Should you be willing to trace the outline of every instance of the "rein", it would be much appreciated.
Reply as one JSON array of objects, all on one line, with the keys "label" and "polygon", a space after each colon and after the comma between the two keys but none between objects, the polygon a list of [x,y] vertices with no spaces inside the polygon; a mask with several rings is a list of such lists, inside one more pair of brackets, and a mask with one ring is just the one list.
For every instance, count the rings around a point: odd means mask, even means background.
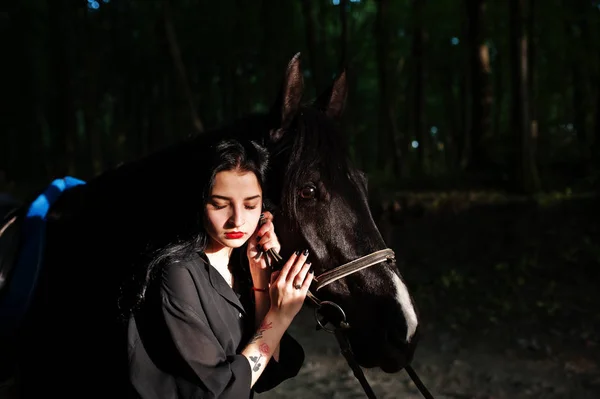
[{"label": "rein", "polygon": [[[363,389],[369,399],[376,399],[374,392],[368,382],[359,364],[355,359],[349,342],[347,338],[346,333],[351,327],[346,319],[346,315],[342,308],[336,303],[329,301],[323,301],[317,298],[309,288],[307,296],[315,305],[315,319],[317,323],[317,329],[321,329],[329,333],[333,333],[340,347],[341,352]],[[364,269],[375,265],[385,261],[390,262],[395,261],[395,255],[393,250],[387,248],[372,253],[339,266],[325,272],[314,278],[313,282],[316,286],[314,290],[316,292],[320,289],[340,279]],[[338,311],[341,316],[341,320],[338,325],[333,328],[326,328],[327,322],[324,317],[319,318],[319,311],[326,306],[329,306]],[[432,395],[428,390],[410,365],[406,365],[405,369],[413,382],[425,399],[434,399]]]}]

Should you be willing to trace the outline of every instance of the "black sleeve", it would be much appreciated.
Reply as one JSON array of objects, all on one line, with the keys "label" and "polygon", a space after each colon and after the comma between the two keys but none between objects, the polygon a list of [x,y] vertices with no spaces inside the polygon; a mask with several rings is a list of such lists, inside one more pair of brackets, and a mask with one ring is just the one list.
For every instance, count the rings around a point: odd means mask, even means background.
[{"label": "black sleeve", "polygon": [[[248,360],[242,355],[227,356],[209,325],[206,317],[202,310],[191,306],[178,298],[170,295],[168,290],[161,290],[162,304],[162,313],[172,344],[184,363],[184,367],[188,372],[184,379],[178,379],[178,385],[181,392],[185,397],[211,397],[224,399],[229,398],[236,399],[248,397],[251,389],[251,369]],[[189,275],[184,268],[171,268],[169,279],[171,283],[179,279],[189,279]]]},{"label": "black sleeve", "polygon": [[298,342],[287,333],[285,333],[280,343],[279,363],[272,358],[254,386],[254,390],[259,393],[270,390],[285,380],[296,376],[303,364],[305,355],[302,347]]}]

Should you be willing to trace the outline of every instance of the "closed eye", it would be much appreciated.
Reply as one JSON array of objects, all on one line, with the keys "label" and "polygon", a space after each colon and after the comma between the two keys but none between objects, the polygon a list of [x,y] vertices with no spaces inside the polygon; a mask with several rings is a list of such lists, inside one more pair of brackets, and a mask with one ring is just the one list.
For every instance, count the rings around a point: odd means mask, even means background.
[{"label": "closed eye", "polygon": [[254,201],[249,201],[244,203],[245,209],[249,210],[253,210],[260,206],[262,201],[258,200],[252,200]]}]

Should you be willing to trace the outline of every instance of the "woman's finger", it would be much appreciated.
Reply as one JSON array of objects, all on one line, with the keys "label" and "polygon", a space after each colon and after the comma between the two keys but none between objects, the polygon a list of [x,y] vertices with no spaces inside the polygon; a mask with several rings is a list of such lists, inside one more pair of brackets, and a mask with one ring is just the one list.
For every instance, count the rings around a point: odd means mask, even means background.
[{"label": "woman's finger", "polygon": [[257,240],[257,244],[262,246],[272,239],[273,235],[274,235],[272,231],[267,231],[261,235],[258,235]]},{"label": "woman's finger", "polygon": [[306,249],[295,261],[286,278],[289,283],[293,284],[297,274],[299,273],[305,263],[309,253],[308,249]]},{"label": "woman's finger", "polygon": [[279,278],[283,280],[285,280],[287,277],[290,270],[294,264],[297,258],[299,257],[300,251],[296,251],[296,253],[292,254],[290,257],[283,266],[280,271]]},{"label": "woman's finger", "polygon": [[263,237],[267,232],[274,231],[274,225],[269,221],[270,222],[265,222],[264,224],[260,226],[256,232],[257,236],[259,237]]},{"label": "woman's finger", "polygon": [[262,240],[262,238],[259,244],[261,246],[262,250],[266,252],[267,251],[272,248],[274,248],[278,253],[280,249],[280,244],[276,236],[276,235],[273,234]]},{"label": "woman's finger", "polygon": [[308,291],[313,280],[314,276],[314,271],[310,271],[306,276],[302,284],[301,292],[302,292],[305,296]]},{"label": "woman's finger", "polygon": [[299,289],[301,288],[306,277],[310,269],[311,264],[307,261],[302,267],[296,276],[293,281],[293,284],[294,288]]},{"label": "woman's finger", "polygon": [[262,214],[263,216],[260,220],[259,228],[257,230],[257,234],[259,237],[263,235],[266,231],[270,230],[274,230],[274,226],[272,222],[273,218],[273,215],[269,212],[267,211]]},{"label": "woman's finger", "polygon": [[280,271],[275,271],[271,273],[270,279],[270,283],[272,286],[277,279],[280,273]]}]

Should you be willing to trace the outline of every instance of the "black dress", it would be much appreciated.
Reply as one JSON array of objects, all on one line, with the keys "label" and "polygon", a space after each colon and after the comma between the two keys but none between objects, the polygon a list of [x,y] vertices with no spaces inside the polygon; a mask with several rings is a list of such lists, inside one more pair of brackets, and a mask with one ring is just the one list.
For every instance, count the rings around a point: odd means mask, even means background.
[{"label": "black dress", "polygon": [[249,282],[239,278],[234,291],[211,265],[204,254],[197,254],[185,261],[174,262],[166,266],[148,289],[144,305],[128,322],[129,379],[133,389],[139,397],[146,399],[205,398],[252,398],[253,391],[260,392],[271,389],[287,378],[296,376],[304,360],[303,348],[286,333],[281,341],[279,362],[271,359],[258,381],[251,390],[251,370],[248,360],[240,354],[256,330],[255,324],[253,296]]}]

